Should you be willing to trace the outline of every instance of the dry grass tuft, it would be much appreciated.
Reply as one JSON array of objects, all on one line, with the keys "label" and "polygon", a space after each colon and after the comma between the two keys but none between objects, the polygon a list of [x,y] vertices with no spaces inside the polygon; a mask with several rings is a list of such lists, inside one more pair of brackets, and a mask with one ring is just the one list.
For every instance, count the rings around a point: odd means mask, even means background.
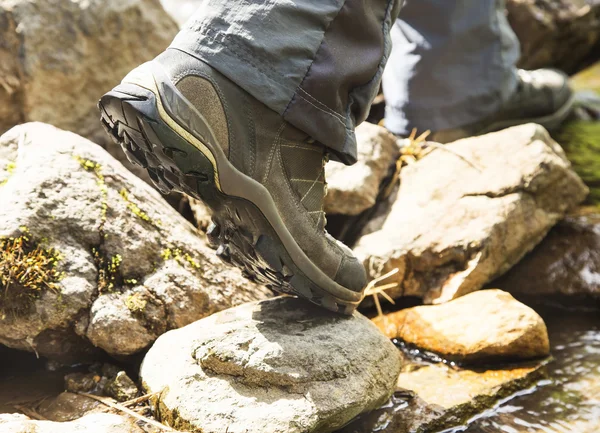
[{"label": "dry grass tuft", "polygon": [[63,275],[56,267],[61,258],[60,254],[54,249],[47,249],[30,239],[28,233],[25,229],[21,236],[0,239],[0,317],[4,319],[8,313],[17,315],[26,313],[31,307],[34,301],[39,298],[44,291],[60,292],[59,282]]}]

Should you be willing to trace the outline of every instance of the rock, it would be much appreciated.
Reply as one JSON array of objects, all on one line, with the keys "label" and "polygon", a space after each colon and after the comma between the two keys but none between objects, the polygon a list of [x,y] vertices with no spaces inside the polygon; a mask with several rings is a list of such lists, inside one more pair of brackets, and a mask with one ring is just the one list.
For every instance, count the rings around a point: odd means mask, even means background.
[{"label": "rock", "polygon": [[85,393],[89,393],[94,392],[96,388],[98,383],[101,379],[101,377],[92,373],[88,373],[77,372],[73,373],[70,373],[65,376],[65,389],[70,392],[75,393],[81,392]]},{"label": "rock", "polygon": [[71,422],[34,421],[23,415],[13,414],[0,414],[0,433],[91,433],[144,433],[144,431],[127,418],[118,415],[108,414],[91,414]]},{"label": "rock", "polygon": [[193,15],[202,4],[202,0],[161,0],[161,2],[166,11],[170,14],[180,27]]},{"label": "rock", "polygon": [[509,294],[500,290],[485,290],[466,295],[460,298],[441,305],[412,307],[372,319],[388,338],[398,338],[421,349],[438,354],[443,358],[463,363],[502,361],[543,357],[549,355],[549,342],[547,330],[543,319],[532,309],[517,301]]},{"label": "rock", "polygon": [[376,408],[388,399],[392,392],[400,369],[399,351],[359,312],[350,317],[334,315],[297,298],[280,297],[258,303],[248,304],[218,313],[178,330],[172,331],[159,338],[145,357],[140,372],[142,383],[148,393],[160,392],[155,402],[158,418],[177,428],[212,433],[270,432],[275,433],[330,432],[342,426],[359,414]]},{"label": "rock", "polygon": [[566,71],[570,73],[574,73],[591,60],[598,59],[598,48],[600,48],[600,2],[587,0],[508,0],[506,4],[509,22],[520,40],[521,48],[521,59],[518,66],[528,69],[552,66]]},{"label": "rock", "polygon": [[128,401],[137,397],[138,393],[138,388],[131,378],[127,375],[125,371],[121,371],[116,374],[116,376],[108,381],[104,388],[104,392],[109,396],[120,402]]},{"label": "rock", "polygon": [[44,399],[37,408],[38,413],[50,421],[63,422],[72,421],[82,417],[91,412],[105,409],[105,405],[91,398],[81,395],[69,392],[64,392],[53,398]]},{"label": "rock", "polygon": [[560,146],[538,125],[528,124],[481,136],[457,141],[432,151],[420,160],[402,169],[400,176],[401,182],[397,197],[381,229],[360,239],[355,252],[363,259],[371,279],[397,268],[398,272],[384,283],[398,282],[398,287],[387,292],[392,296],[414,296],[423,298],[425,303],[442,303],[479,289],[486,283],[505,272],[541,241],[551,227],[586,196],[587,188],[573,171]]},{"label": "rock", "polygon": [[114,87],[132,69],[154,57],[169,45],[177,31],[177,25],[165,12],[158,0],[98,0],[76,1],[18,0],[0,0],[0,38],[3,42],[0,48],[0,134],[16,124],[31,121],[42,121],[77,133],[95,141],[107,139],[101,126],[96,105],[100,96]]},{"label": "rock", "polygon": [[395,164],[399,151],[395,137],[384,128],[380,126],[365,122],[356,128],[356,132],[358,147],[358,162],[350,167],[337,163],[330,163],[326,165],[327,193],[324,206],[327,214],[357,215],[375,205],[380,186],[384,178],[389,175],[390,167]]},{"label": "rock", "polygon": [[212,214],[209,208],[202,201],[189,197],[188,199],[190,208],[191,208],[193,215],[193,219],[198,229],[205,232],[211,223]]},{"label": "rock", "polygon": [[[128,356],[141,351],[167,330],[180,327],[230,306],[271,296],[269,291],[242,278],[239,271],[223,265],[196,230],[162,199],[158,193],[128,171],[101,148],[78,136],[41,123],[31,123],[14,128],[0,138],[0,192],[0,266],[14,267],[16,275],[31,275],[23,284],[10,277],[0,282],[0,343],[51,358],[82,361],[84,357],[98,357],[98,348],[112,355]],[[24,254],[39,266],[32,271],[30,262],[18,259],[18,254]]]},{"label": "rock", "polygon": [[398,379],[398,389],[388,404],[378,410],[363,416],[337,433],[362,433],[366,432],[397,433],[447,431],[467,423],[471,418],[492,408],[501,400],[520,390],[530,387],[545,376],[544,363],[535,363],[495,370],[471,370],[459,368],[451,368],[444,364],[423,364],[406,363]]},{"label": "rock", "polygon": [[590,301],[600,301],[600,215],[595,207],[590,214],[583,212],[569,216],[554,227],[540,245],[536,248],[504,276],[494,282],[495,285],[521,298],[533,298],[552,302],[557,301],[569,304],[589,305]]}]

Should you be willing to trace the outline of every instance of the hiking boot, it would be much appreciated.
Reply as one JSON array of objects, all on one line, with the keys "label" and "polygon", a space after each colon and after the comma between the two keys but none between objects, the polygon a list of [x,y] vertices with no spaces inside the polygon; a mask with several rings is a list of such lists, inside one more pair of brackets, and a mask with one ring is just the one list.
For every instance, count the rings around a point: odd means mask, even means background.
[{"label": "hiking boot", "polygon": [[177,190],[204,201],[213,211],[213,223],[208,232],[209,239],[223,260],[240,268],[248,279],[265,284],[276,291],[300,296],[330,310],[350,315],[362,299],[366,280],[365,269],[347,247],[333,239],[325,231],[324,198],[326,191],[324,168],[327,158],[325,148],[317,143],[203,61],[176,49],[168,49],[152,61],[137,68],[125,77],[121,84],[101,98],[99,105],[102,121],[108,133],[121,145],[131,161],[147,168],[150,177],[162,192]]},{"label": "hiking boot", "polygon": [[539,69],[534,71],[518,70],[518,84],[514,93],[498,112],[478,122],[458,128],[436,131],[429,136],[428,140],[441,143],[445,143],[472,136],[480,135],[513,126],[528,123],[538,123],[550,131],[558,128],[571,112],[574,100],[574,95],[568,84],[568,77],[562,72],[551,69]]}]

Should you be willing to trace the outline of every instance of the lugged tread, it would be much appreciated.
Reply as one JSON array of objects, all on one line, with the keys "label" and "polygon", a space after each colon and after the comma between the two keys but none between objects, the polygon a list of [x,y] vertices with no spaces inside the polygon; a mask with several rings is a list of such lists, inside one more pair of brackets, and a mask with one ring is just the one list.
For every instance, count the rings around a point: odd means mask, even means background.
[{"label": "lugged tread", "polygon": [[158,190],[165,194],[173,190],[180,191],[206,203],[213,210],[213,223],[207,233],[209,244],[217,250],[216,254],[223,262],[241,268],[243,276],[252,281],[264,285],[276,292],[300,296],[329,310],[347,315],[352,314],[358,303],[350,303],[337,299],[308,279],[296,266],[262,213],[255,205],[244,199],[228,196],[219,191],[214,182],[213,166],[202,153],[168,127],[158,116],[154,94],[148,90],[146,98],[113,90],[102,97],[99,103],[102,125],[113,140],[120,145],[130,161],[145,168]]}]

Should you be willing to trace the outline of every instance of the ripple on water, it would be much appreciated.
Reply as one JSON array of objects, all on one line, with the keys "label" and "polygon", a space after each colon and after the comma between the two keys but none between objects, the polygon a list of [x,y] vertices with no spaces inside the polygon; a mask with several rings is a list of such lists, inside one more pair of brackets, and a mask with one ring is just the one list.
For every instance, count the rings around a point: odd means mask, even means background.
[{"label": "ripple on water", "polygon": [[451,430],[455,432],[476,433],[600,433],[600,312],[575,312],[556,309],[539,310],[547,324],[555,360],[547,366],[549,380],[540,384],[535,392],[515,398],[473,421],[469,426]]}]

